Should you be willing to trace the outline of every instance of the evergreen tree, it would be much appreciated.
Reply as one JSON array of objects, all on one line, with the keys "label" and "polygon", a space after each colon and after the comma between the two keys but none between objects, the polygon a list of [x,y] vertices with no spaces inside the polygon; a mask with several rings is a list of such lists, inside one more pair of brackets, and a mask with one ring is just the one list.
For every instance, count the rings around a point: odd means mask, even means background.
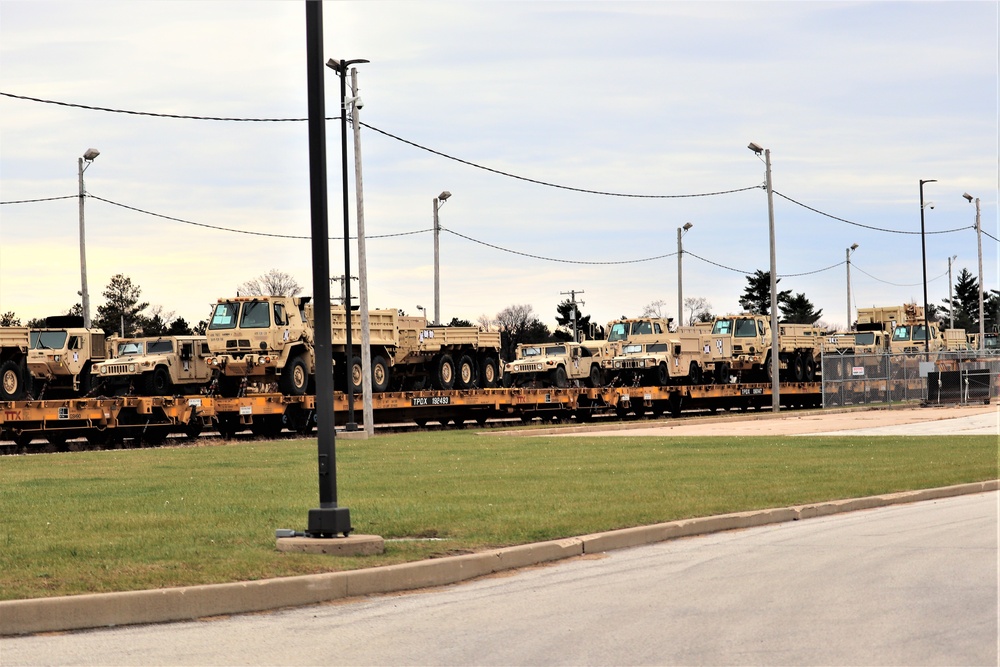
[{"label": "evergreen tree", "polygon": [[938,307],[941,322],[947,326],[952,315],[954,316],[954,328],[964,329],[968,332],[978,332],[978,320],[979,288],[978,281],[968,270],[963,268],[959,273],[953,289],[953,303],[949,304],[947,299],[942,300],[943,305]]},{"label": "evergreen tree", "polygon": [[192,335],[192,331],[190,326],[183,317],[178,317],[171,322],[166,332],[167,335],[175,336],[188,335]]},{"label": "evergreen tree", "polygon": [[813,304],[807,299],[804,293],[798,293],[793,296],[786,299],[780,304],[781,318],[782,322],[797,324],[815,324],[822,316],[822,309],[816,311]]},{"label": "evergreen tree", "polygon": [[13,311],[8,311],[0,316],[0,326],[9,327],[16,327],[21,326],[21,320],[17,317]]},{"label": "evergreen tree", "polygon": [[94,325],[103,329],[108,335],[117,332],[124,336],[133,336],[138,328],[143,324],[143,317],[141,313],[149,306],[148,302],[140,302],[141,288],[133,283],[130,278],[122,274],[116,274],[111,280],[103,293],[106,302],[97,308],[97,316]]},{"label": "evergreen tree", "polygon": [[[746,313],[770,315],[771,307],[770,272],[758,270],[751,276],[746,276],[748,284],[739,302],[740,306]],[[792,290],[778,291],[777,300],[779,306],[790,298]],[[780,277],[775,283],[780,283]]]},{"label": "evergreen tree", "polygon": [[[555,339],[568,341],[572,340],[574,303],[568,299],[561,302],[557,305],[557,311],[556,322],[564,330],[553,332]],[[578,332],[590,332],[591,316],[580,313],[577,306],[576,327]]]}]

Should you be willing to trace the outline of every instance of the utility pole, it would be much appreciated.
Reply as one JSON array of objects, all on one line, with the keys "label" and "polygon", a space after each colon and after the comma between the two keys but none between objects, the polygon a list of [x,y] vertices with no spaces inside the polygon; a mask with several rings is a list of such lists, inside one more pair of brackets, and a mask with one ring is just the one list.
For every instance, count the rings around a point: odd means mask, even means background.
[{"label": "utility pole", "polygon": [[[347,297],[347,288],[344,275],[340,275],[329,278],[331,282],[336,282],[340,284],[340,297],[338,297],[340,303],[346,307]],[[351,280],[358,281],[358,277],[352,275]],[[355,297],[351,297],[352,302]]]},{"label": "utility pole", "polygon": [[363,104],[359,97],[356,68],[351,67],[351,101],[354,149],[357,215],[359,268],[359,287],[361,319],[362,392],[363,396],[363,424],[365,432],[369,437],[374,436],[372,391],[370,333],[370,324],[368,308],[366,254],[363,197],[362,161],[361,152],[359,111]]},{"label": "utility pole", "polygon": [[[978,255],[979,305],[979,351],[985,351],[984,293],[981,230],[980,209],[980,200],[977,196],[974,201],[976,206],[976,226]],[[973,196],[964,192],[963,197],[972,204]]]},{"label": "utility pole", "polygon": [[957,259],[957,254],[948,258],[948,271],[949,293],[949,328],[954,330],[954,308],[953,301],[952,268],[953,261]]},{"label": "utility pole", "polygon": [[[560,295],[570,295],[571,297],[570,301],[572,305],[573,311],[572,326],[573,324],[573,342],[580,342],[578,338],[577,316],[578,314],[576,295],[585,293],[583,291],[571,290],[568,292],[561,292]],[[580,301],[581,306],[586,304],[584,302]]]}]

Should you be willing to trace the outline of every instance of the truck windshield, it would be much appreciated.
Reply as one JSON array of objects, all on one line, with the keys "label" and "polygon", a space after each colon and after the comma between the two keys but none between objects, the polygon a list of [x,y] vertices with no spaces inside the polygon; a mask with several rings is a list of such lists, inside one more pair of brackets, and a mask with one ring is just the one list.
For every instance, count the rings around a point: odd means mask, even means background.
[{"label": "truck windshield", "polygon": [[30,332],[30,349],[61,349],[65,346],[67,338],[67,332],[63,330],[61,331],[34,331]]},{"label": "truck windshield", "polygon": [[208,328],[209,330],[232,329],[236,326],[238,308],[238,304],[230,302],[226,302],[217,304],[213,312]]},{"label": "truck windshield", "polygon": [[909,327],[900,325],[895,328],[893,334],[892,341],[906,341],[910,340],[910,334]]},{"label": "truck windshield", "polygon": [[566,354],[566,350],[565,346],[550,346],[545,349],[546,356],[560,356]]},{"label": "truck windshield", "polygon": [[243,310],[240,325],[241,328],[265,328],[270,326],[270,310],[268,302],[255,301],[243,304]]},{"label": "truck windshield", "polygon": [[610,328],[608,339],[609,343],[626,339],[628,334],[627,329],[627,323],[615,323]]},{"label": "truck windshield", "polygon": [[927,328],[923,325],[914,325],[912,333],[912,340],[917,341],[922,341],[927,339]]},{"label": "truck windshield", "polygon": [[713,324],[712,334],[717,335],[728,335],[732,333],[732,320],[727,319],[725,320],[718,320]]},{"label": "truck windshield", "polygon": [[653,333],[652,327],[652,323],[648,321],[641,321],[632,323],[632,335],[644,335]]},{"label": "truck windshield", "polygon": [[869,346],[875,344],[875,335],[872,331],[867,333],[859,333],[855,335],[855,341],[856,345]]},{"label": "truck windshield", "polygon": [[633,354],[637,354],[643,352],[643,346],[639,344],[633,344],[624,346],[622,351],[623,355]]},{"label": "truck windshield", "polygon": [[523,358],[537,356],[541,355],[541,347],[525,347],[521,349],[521,354]]},{"label": "truck windshield", "polygon": [[735,337],[756,337],[757,333],[756,321],[752,319],[738,319],[736,325]]}]

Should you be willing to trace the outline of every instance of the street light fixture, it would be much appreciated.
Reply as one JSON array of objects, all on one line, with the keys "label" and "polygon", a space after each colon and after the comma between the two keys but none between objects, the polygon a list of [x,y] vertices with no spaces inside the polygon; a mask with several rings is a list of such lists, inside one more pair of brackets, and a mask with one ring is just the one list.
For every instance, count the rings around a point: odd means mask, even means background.
[{"label": "street light fixture", "polygon": [[687,222],[682,227],[677,229],[677,244],[678,248],[677,252],[678,274],[678,328],[683,326],[683,307],[682,284],[682,258],[683,254],[682,241],[683,234],[693,227],[693,223]]},{"label": "street light fixture", "polygon": [[[975,226],[977,235],[978,269],[979,291],[979,349],[984,351],[985,347],[984,296],[983,273],[982,252],[980,210],[980,200],[978,197],[974,199],[976,207],[976,222]],[[965,192],[963,196],[969,203],[973,203],[973,196]]]},{"label": "street light fixture", "polygon": [[339,60],[331,58],[325,64],[337,73],[340,79],[342,154],[342,184],[345,278],[345,289],[346,363],[348,418],[345,427],[346,431],[357,431],[357,425],[354,418],[353,362],[354,358],[352,339],[352,325],[350,279],[350,232],[349,219],[347,149],[347,134],[346,125],[348,98],[346,92],[346,76],[351,65],[371,62],[365,59]]},{"label": "street light fixture", "polygon": [[433,325],[440,326],[440,275],[439,252],[439,243],[440,229],[438,212],[444,202],[452,196],[449,191],[442,191],[433,201],[434,252],[434,320]]},{"label": "street light fixture", "polygon": [[859,244],[855,243],[846,249],[846,261],[847,283],[847,329],[849,332],[852,328],[852,320],[851,313],[852,309],[851,296],[851,276],[850,278],[851,257],[852,253],[859,247]]},{"label": "street light fixture", "polygon": [[416,308],[421,311],[422,311],[423,317],[424,320],[426,325],[427,313],[427,309],[421,305],[417,305]]},{"label": "street light fixture", "polygon": [[774,413],[780,412],[779,363],[779,334],[777,324],[777,293],[776,289],[777,277],[775,243],[774,213],[770,155],[770,151],[752,142],[747,147],[759,157],[763,152],[766,169],[766,186],[768,202],[769,225],[770,265],[770,292],[771,302],[770,306],[771,350],[772,409]]},{"label": "street light fixture", "polygon": [[80,263],[81,267],[81,303],[84,322],[84,327],[89,329],[91,325],[89,296],[87,280],[84,203],[86,194],[83,175],[86,170],[100,153],[96,148],[89,148],[78,160],[79,212]]},{"label": "street light fixture", "polygon": [[929,355],[929,333],[928,310],[927,283],[926,254],[924,209],[925,210],[923,190],[924,183],[937,182],[935,178],[927,180],[919,180],[920,202],[921,236],[922,258],[923,282],[924,329],[925,345],[925,353]]}]

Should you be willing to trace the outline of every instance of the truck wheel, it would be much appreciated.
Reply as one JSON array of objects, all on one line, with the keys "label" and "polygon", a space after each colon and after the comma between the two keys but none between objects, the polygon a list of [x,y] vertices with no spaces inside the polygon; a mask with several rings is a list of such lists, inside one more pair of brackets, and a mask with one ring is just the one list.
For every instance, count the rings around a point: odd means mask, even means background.
[{"label": "truck wheel", "polygon": [[455,381],[455,365],[451,356],[447,354],[443,354],[436,358],[435,367],[434,382],[437,388],[445,390],[449,390],[453,388]]},{"label": "truck wheel", "polygon": [[349,380],[352,384],[355,394],[361,394],[363,387],[363,369],[360,357],[356,356],[352,358],[349,370]]},{"label": "truck wheel", "polygon": [[599,388],[603,385],[603,381],[601,369],[598,364],[592,364],[588,378],[590,387],[595,388]]},{"label": "truck wheel", "polygon": [[561,388],[565,388],[568,383],[567,373],[564,366],[559,366],[552,371],[552,383],[554,387]]},{"label": "truck wheel", "polygon": [[[168,372],[163,366],[155,368],[152,373],[146,374],[143,379],[144,389],[145,394],[151,396],[170,396],[172,389],[172,383]],[[81,389],[83,384],[81,380]]]},{"label": "truck wheel", "polygon": [[474,361],[469,355],[462,355],[459,360],[457,369],[456,386],[461,389],[471,388],[475,385],[477,377],[476,368]]},{"label": "truck wheel", "polygon": [[702,371],[700,367],[697,362],[692,361],[689,368],[689,378],[692,385],[698,385],[702,384],[703,377],[702,376]]},{"label": "truck wheel", "polygon": [[483,388],[495,388],[498,384],[498,368],[497,361],[494,357],[486,356],[481,360],[480,371],[480,383]]},{"label": "truck wheel", "polygon": [[386,361],[382,356],[375,355],[371,360],[372,384],[372,389],[373,393],[379,393],[384,392],[388,389],[390,382],[390,371]]},{"label": "truck wheel", "polygon": [[307,390],[309,379],[308,371],[306,364],[301,355],[297,355],[287,362],[278,381],[280,392],[285,395],[294,396],[304,395]]},{"label": "truck wheel", "polygon": [[669,370],[665,362],[661,362],[657,368],[656,375],[656,379],[659,386],[666,386],[670,384],[670,377]]},{"label": "truck wheel", "polygon": [[812,382],[816,380],[816,374],[817,368],[815,359],[810,355],[806,358],[805,365],[805,382]]},{"label": "truck wheel", "polygon": [[795,381],[802,382],[805,380],[805,375],[806,373],[804,357],[802,353],[796,353],[793,358],[792,363],[792,371]]},{"label": "truck wheel", "polygon": [[0,400],[7,401],[19,401],[25,398],[27,393],[26,378],[28,375],[25,365],[14,360],[9,360],[0,365]]}]

